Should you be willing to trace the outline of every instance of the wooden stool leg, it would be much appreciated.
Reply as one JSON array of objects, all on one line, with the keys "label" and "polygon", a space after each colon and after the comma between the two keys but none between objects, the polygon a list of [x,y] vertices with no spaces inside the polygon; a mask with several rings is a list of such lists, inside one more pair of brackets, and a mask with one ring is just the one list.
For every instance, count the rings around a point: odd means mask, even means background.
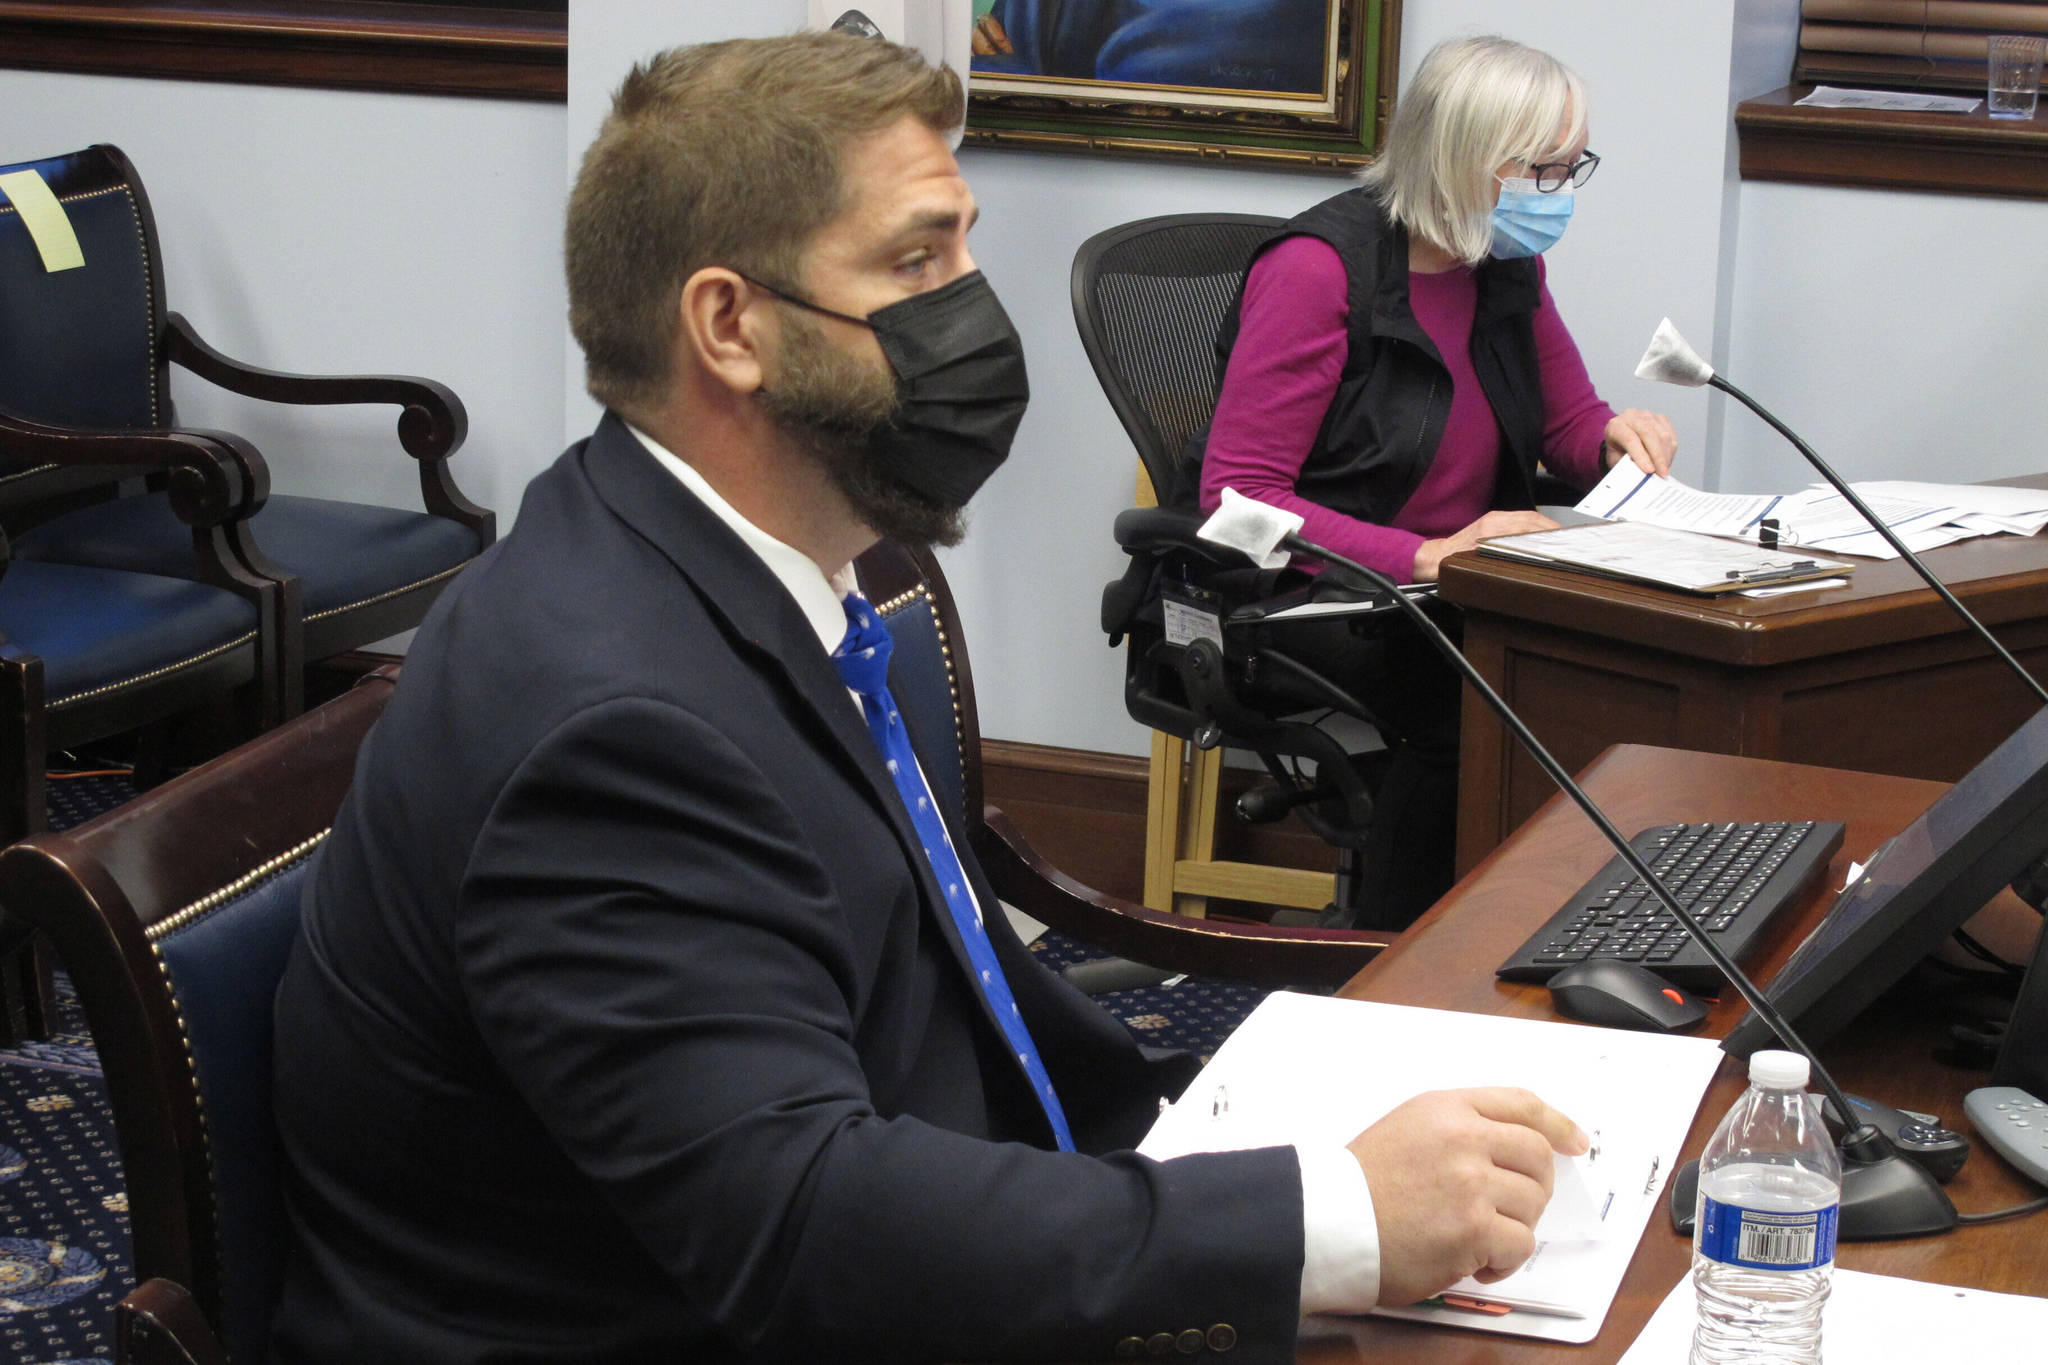
[{"label": "wooden stool leg", "polygon": [[1143,903],[1152,910],[1167,911],[1173,910],[1173,873],[1180,849],[1184,741],[1164,732],[1153,731],[1148,776],[1147,841]]}]

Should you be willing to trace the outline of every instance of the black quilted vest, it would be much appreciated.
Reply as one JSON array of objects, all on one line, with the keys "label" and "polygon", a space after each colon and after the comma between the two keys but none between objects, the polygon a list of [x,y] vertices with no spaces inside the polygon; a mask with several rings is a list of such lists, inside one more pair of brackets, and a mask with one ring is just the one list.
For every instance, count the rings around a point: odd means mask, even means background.
[{"label": "black quilted vest", "polygon": [[[1386,218],[1369,189],[1357,188],[1327,200],[1293,218],[1257,249],[1254,258],[1288,236],[1307,235],[1326,241],[1340,254],[1348,276],[1348,354],[1335,394],[1295,486],[1301,497],[1362,520],[1390,524],[1411,496],[1434,459],[1451,403],[1451,376],[1437,349],[1413,316],[1408,289],[1407,232]],[[1479,265],[1477,308],[1470,344],[1471,359],[1502,432],[1501,462],[1491,505],[1496,508],[1532,508],[1535,472],[1542,453],[1543,409],[1531,321],[1540,295],[1534,260],[1489,260]],[[1219,367],[1226,362],[1237,333],[1243,286],[1226,315],[1218,339]]]}]

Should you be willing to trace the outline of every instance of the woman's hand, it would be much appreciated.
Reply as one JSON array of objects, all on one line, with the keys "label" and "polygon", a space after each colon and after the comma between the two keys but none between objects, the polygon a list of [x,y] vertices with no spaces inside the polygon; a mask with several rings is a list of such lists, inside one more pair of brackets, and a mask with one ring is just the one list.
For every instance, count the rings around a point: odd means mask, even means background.
[{"label": "woman's hand", "polygon": [[1450,537],[1423,541],[1416,551],[1413,572],[1413,582],[1427,582],[1437,580],[1440,561],[1452,554],[1475,547],[1483,539],[1558,528],[1558,523],[1534,510],[1510,511],[1495,510],[1488,513]]},{"label": "woman's hand", "polygon": [[1607,424],[1601,453],[1603,470],[1610,469],[1625,456],[1646,472],[1659,476],[1668,475],[1677,447],[1677,437],[1671,422],[1664,415],[1646,410],[1631,409],[1620,412]]}]

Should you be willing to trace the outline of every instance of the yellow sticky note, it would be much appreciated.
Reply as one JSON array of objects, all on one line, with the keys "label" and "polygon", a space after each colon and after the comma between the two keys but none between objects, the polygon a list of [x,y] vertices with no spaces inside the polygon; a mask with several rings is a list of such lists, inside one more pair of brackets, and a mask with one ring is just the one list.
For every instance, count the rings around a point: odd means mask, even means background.
[{"label": "yellow sticky note", "polygon": [[85,257],[64,209],[38,171],[31,168],[0,175],[0,192],[14,205],[37,248],[48,273],[83,267]]}]

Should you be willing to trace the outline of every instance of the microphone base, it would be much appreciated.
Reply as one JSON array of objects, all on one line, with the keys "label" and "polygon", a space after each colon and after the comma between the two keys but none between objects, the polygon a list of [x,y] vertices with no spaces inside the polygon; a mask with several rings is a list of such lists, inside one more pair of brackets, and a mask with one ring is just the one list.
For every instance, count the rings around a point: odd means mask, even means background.
[{"label": "microphone base", "polygon": [[[1905,1157],[1892,1155],[1871,1163],[1845,1161],[1837,1238],[1842,1242],[1893,1240],[1944,1233],[1958,1226],[1957,1210],[1931,1174]],[[1687,1162],[1674,1174],[1669,1193],[1668,1211],[1674,1231],[1690,1237],[1694,1230],[1697,1201],[1698,1161]]]}]

